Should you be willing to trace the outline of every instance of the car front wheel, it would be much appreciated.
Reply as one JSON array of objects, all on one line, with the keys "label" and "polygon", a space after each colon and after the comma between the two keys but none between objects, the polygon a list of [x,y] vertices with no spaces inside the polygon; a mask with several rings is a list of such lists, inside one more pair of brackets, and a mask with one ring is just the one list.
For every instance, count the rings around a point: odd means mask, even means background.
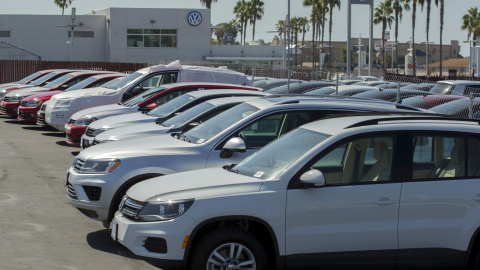
[{"label": "car front wheel", "polygon": [[255,236],[250,233],[237,228],[223,228],[214,231],[208,234],[200,240],[194,251],[191,262],[190,269],[206,269],[210,270],[214,269],[225,270],[250,269],[268,269],[268,259],[265,251],[261,243]]}]

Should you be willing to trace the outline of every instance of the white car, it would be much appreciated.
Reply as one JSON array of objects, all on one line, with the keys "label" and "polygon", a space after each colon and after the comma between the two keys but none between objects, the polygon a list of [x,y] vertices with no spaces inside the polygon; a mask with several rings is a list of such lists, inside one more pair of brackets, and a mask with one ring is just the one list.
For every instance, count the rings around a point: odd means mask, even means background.
[{"label": "white car", "polygon": [[190,108],[207,100],[222,97],[245,96],[256,96],[258,97],[268,95],[268,94],[262,92],[249,90],[211,89],[209,90],[192,91],[175,98],[153,110],[147,113],[139,112],[108,117],[94,122],[88,125],[85,134],[81,137],[82,148],[92,145],[95,137],[106,131],[122,127],[126,127],[138,124],[147,123],[152,123],[157,122],[161,123],[178,114]]},{"label": "white car", "polygon": [[85,149],[76,157],[72,167],[68,170],[67,187],[67,198],[72,205],[89,217],[103,222],[107,226],[127,189],[134,184],[152,177],[196,169],[218,167],[238,162],[267,144],[302,124],[333,115],[349,113],[370,112],[411,112],[411,107],[391,103],[360,100],[351,100],[333,97],[324,98],[295,96],[285,96],[283,97],[267,97],[251,100],[234,107],[212,118],[200,125],[184,133],[176,133],[124,140],[98,145]]},{"label": "white car", "polygon": [[216,115],[232,107],[241,103],[259,97],[249,96],[245,96],[243,97],[228,97],[211,99],[195,106],[169,119],[162,123],[158,122],[131,125],[112,129],[101,133],[94,137],[93,145],[115,141],[165,134],[170,133],[183,133],[196,126],[206,121]]},{"label": "white car", "polygon": [[179,82],[209,82],[228,83],[242,85],[251,85],[244,74],[232,71],[225,68],[215,68],[195,66],[182,66],[178,60],[167,65],[160,65],[142,69],[133,73],[107,88],[93,88],[87,91],[80,91],[55,95],[48,104],[45,110],[45,119],[46,123],[60,131],[64,131],[65,125],[73,114],[84,109],[102,105],[118,103],[129,99],[144,91],[158,87],[163,84]]},{"label": "white car", "polygon": [[459,269],[480,269],[480,131],[479,122],[431,116],[412,116],[393,114],[335,118],[309,123],[287,134],[234,166],[191,171],[153,178],[135,185],[128,190],[112,223],[111,236],[138,256],[154,258],[157,265],[171,269]]}]

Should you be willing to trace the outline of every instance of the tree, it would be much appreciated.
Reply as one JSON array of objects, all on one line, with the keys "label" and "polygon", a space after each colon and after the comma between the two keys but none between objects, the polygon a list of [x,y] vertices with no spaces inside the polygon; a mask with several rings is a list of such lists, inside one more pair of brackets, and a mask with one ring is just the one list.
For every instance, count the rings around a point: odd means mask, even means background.
[{"label": "tree", "polygon": [[65,9],[69,7],[70,5],[71,7],[71,5],[74,0],[54,0],[54,4],[61,8],[62,10],[62,15],[64,15],[64,13]]},{"label": "tree", "polygon": [[211,7],[212,2],[216,2],[219,0],[200,0],[200,1],[204,7],[205,6],[208,9],[212,8]]},{"label": "tree", "polygon": [[321,2],[323,0],[304,0],[302,4],[306,7],[312,7],[312,11],[310,17],[311,17],[310,21],[312,24],[312,54],[313,60],[312,58],[313,67],[316,67],[316,61],[315,63],[316,56],[315,41],[317,29],[319,29],[318,24],[320,14],[319,9],[320,11]]},{"label": "tree", "polygon": [[391,29],[391,24],[393,23],[394,19],[392,15],[393,11],[392,4],[392,0],[384,0],[386,1],[380,3],[378,7],[375,8],[374,19],[374,23],[375,25],[382,24],[382,51],[384,67],[384,72],[386,71],[386,67],[385,48],[385,33],[387,26]]},{"label": "tree", "polygon": [[416,76],[416,59],[415,40],[415,36],[414,32],[415,29],[416,15],[417,4],[420,4],[422,7],[423,9],[424,1],[426,0],[404,0],[404,1],[406,4],[411,3],[412,11],[412,45],[413,69],[413,75]]},{"label": "tree", "polygon": [[244,45],[245,44],[246,30],[248,22],[250,18],[249,7],[249,3],[244,0],[238,0],[236,4],[233,11],[240,25],[241,40],[240,44],[242,44],[242,40]]},{"label": "tree", "polygon": [[[329,8],[329,52],[330,56],[332,54],[331,51],[332,48],[331,43],[331,39],[333,23],[333,10],[336,6],[340,11],[341,1],[339,0],[328,0]],[[331,68],[331,56],[329,62]]]},{"label": "tree", "polygon": [[299,18],[297,23],[299,28],[300,28],[300,32],[302,33],[302,47],[304,46],[305,36],[306,32],[310,30],[309,21],[307,17],[301,17]]},{"label": "tree", "polygon": [[250,9],[251,18],[250,25],[251,23],[253,28],[252,32],[253,32],[252,36],[252,40],[256,40],[254,39],[255,33],[256,20],[261,20],[264,14],[264,2],[260,0],[251,0],[249,5]]},{"label": "tree", "polygon": [[463,30],[467,30],[467,39],[470,40],[470,38],[473,34],[473,46],[477,45],[476,44],[476,41],[480,35],[480,15],[477,7],[473,7],[469,9],[467,14],[463,15],[461,29]]},{"label": "tree", "polygon": [[[398,27],[403,17],[403,10],[405,10],[409,11],[410,7],[408,3],[406,3],[402,0],[393,0],[392,5],[393,10],[395,19],[395,44],[398,44]],[[395,59],[398,59],[397,55],[397,51],[395,51]],[[398,62],[397,64],[397,75],[398,73]]]}]

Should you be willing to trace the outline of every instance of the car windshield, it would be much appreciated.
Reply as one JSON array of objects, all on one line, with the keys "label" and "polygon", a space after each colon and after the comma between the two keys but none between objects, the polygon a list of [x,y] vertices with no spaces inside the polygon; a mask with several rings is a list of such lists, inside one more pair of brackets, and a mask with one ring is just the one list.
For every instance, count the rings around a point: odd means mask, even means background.
[{"label": "car windshield", "polygon": [[111,85],[116,83],[122,79],[124,77],[118,77],[106,82],[99,87],[106,88],[107,88]]},{"label": "car windshield", "polygon": [[326,87],[322,88],[309,91],[304,94],[311,95],[329,95],[335,92],[335,88],[331,87]]},{"label": "car windshield", "polygon": [[441,95],[449,95],[452,91],[455,85],[451,84],[438,83],[428,92]]},{"label": "car windshield", "polygon": [[180,127],[188,123],[188,122],[214,107],[213,105],[207,102],[204,102],[185,111],[178,115],[173,117],[166,121],[162,123],[164,126],[172,128],[175,127]]},{"label": "car windshield", "polygon": [[459,99],[461,100],[456,100],[439,105],[432,108],[429,110],[436,113],[449,115],[460,116],[459,114],[468,109],[470,103],[468,99]]},{"label": "car windshield", "polygon": [[21,80],[20,80],[16,83],[23,84],[24,84],[28,82],[34,78],[36,78],[36,77],[41,75],[43,73],[39,72],[37,72],[35,73],[30,75],[26,77]]},{"label": "car windshield", "polygon": [[167,89],[168,88],[162,87],[158,87],[160,88],[156,88],[145,91],[145,92],[133,97],[130,99],[120,104],[127,107],[131,107],[135,106],[156,94],[163,91]]},{"label": "car windshield", "polygon": [[90,84],[91,83],[95,82],[97,79],[93,77],[90,77],[66,89],[65,91],[69,91],[81,89]]},{"label": "car windshield", "polygon": [[35,85],[39,85],[58,75],[60,74],[57,72],[52,72],[33,81],[28,84]]},{"label": "car windshield", "polygon": [[202,143],[207,141],[225,130],[229,127],[252,114],[258,111],[260,109],[249,104],[243,103],[228,110],[224,112],[219,114],[198,126],[190,130],[184,134],[191,142],[196,143]]},{"label": "car windshield", "polygon": [[188,94],[185,94],[172,100],[168,102],[149,112],[148,115],[156,117],[165,117],[173,113],[186,104],[187,104],[196,99],[195,97]]},{"label": "car windshield", "polygon": [[328,135],[301,128],[297,128],[269,144],[255,153],[245,159],[231,169],[232,170],[248,176],[268,180],[273,179],[299,158],[315,146],[330,136]]},{"label": "car windshield", "polygon": [[405,99],[400,103],[407,105],[408,105],[419,108],[423,108],[423,105],[427,103],[427,101],[425,99],[417,97],[410,97]]},{"label": "car windshield", "polygon": [[130,82],[140,77],[145,74],[139,72],[135,72],[123,78],[115,83],[110,85],[107,87],[106,88],[114,90],[118,89],[124,86]]},{"label": "car windshield", "polygon": [[75,76],[71,74],[66,74],[45,85],[44,87],[47,88],[56,88],[60,86]]}]

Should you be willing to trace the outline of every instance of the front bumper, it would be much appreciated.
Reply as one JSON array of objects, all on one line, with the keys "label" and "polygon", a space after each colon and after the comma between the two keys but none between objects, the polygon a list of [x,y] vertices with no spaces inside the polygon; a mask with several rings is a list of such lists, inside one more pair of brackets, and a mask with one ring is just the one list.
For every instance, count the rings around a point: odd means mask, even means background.
[{"label": "front bumper", "polygon": [[46,123],[45,118],[45,110],[39,110],[37,114],[37,125],[44,126],[50,126]]},{"label": "front bumper", "polygon": [[81,144],[81,138],[87,128],[87,126],[77,126],[73,124],[69,123],[65,124],[64,128],[66,133],[66,142],[71,145],[80,146]]},{"label": "front bumper", "polygon": [[14,116],[14,117],[18,116],[18,111],[17,113],[18,107],[22,104],[19,102],[14,102],[2,101],[0,104],[0,114],[5,115]]},{"label": "front bumper", "polygon": [[58,130],[63,132],[65,129],[65,124],[67,124],[72,114],[69,110],[65,109],[66,110],[56,110],[52,111],[47,105],[47,108],[45,112],[45,122],[49,125]]},{"label": "front bumper", "polygon": [[113,173],[105,174],[79,174],[70,168],[68,172],[68,179],[66,180],[67,188],[67,198],[70,204],[92,219],[103,222],[108,221],[110,206],[114,196],[120,185],[124,182],[121,177]]},{"label": "front bumper", "polygon": [[[168,264],[169,269],[177,268],[174,266],[180,267],[183,261],[185,251],[182,247],[185,237],[190,235],[193,225],[196,222],[190,217],[183,215],[173,220],[160,222],[144,222],[134,221],[125,217],[122,213],[118,212],[115,215],[113,225],[116,225],[116,237],[119,242],[137,255],[150,258],[154,258],[158,264]],[[165,239],[162,249],[166,251],[153,252],[157,250],[146,244],[151,239]]]},{"label": "front bumper", "polygon": [[29,107],[21,106],[19,107],[18,108],[18,115],[17,119],[22,121],[31,122],[37,122],[37,114],[40,108],[41,107]]}]

